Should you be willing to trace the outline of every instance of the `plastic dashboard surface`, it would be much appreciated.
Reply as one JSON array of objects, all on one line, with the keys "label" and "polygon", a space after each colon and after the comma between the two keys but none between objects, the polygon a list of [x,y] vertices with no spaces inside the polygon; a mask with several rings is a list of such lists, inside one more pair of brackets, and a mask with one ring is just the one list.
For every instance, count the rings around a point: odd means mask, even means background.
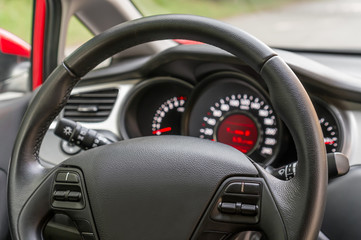
[{"label": "plastic dashboard surface", "polygon": [[[281,166],[298,160],[292,137],[270,103],[267,88],[260,76],[233,56],[218,49],[205,45],[196,46],[181,46],[170,49],[153,57],[141,58],[122,63],[116,63],[110,68],[98,70],[88,74],[73,91],[71,100],[61,115],[76,120],[81,115],[80,122],[86,127],[98,130],[114,140],[154,135],[177,134],[203,138],[228,144],[243,152],[262,165]],[[357,134],[360,130],[355,122],[361,118],[359,100],[345,99],[342,93],[346,89],[328,88],[322,84],[326,81],[331,84],[340,84],[344,79],[327,79],[324,66],[316,68],[313,61],[291,53],[280,51],[281,55],[291,66],[305,86],[315,106],[325,138],[325,146],[328,152],[342,152],[349,156],[351,164],[357,163],[357,159],[351,158],[355,153],[350,144],[353,140],[358,140]],[[41,147],[40,156],[45,164],[57,164],[79,151],[63,142],[53,134],[54,123],[48,132]],[[112,103],[107,93],[111,89],[113,98]],[[99,121],[93,116],[101,116],[105,117]],[[105,109],[102,113],[99,109]]]}]

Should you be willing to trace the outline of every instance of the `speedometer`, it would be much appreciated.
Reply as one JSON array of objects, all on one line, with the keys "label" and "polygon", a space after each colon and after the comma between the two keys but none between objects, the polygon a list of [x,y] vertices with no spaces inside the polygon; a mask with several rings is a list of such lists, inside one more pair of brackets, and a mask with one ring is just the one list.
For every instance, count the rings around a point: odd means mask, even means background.
[{"label": "speedometer", "polygon": [[277,153],[279,148],[281,127],[280,122],[268,100],[267,95],[255,82],[243,75],[229,75],[217,75],[213,77],[204,84],[199,86],[191,97],[190,102],[191,109],[187,114],[189,123],[187,129],[189,135],[201,138],[219,142],[229,145],[246,154],[259,163],[264,164],[268,164],[273,160]]},{"label": "speedometer", "polygon": [[227,144],[250,156],[258,147],[259,154],[267,158],[267,157],[272,156],[274,151],[273,147],[277,142],[277,132],[276,117],[271,107],[263,100],[252,95],[244,94],[234,94],[223,98],[222,98],[211,106],[203,120],[200,130],[199,137],[209,139]]}]

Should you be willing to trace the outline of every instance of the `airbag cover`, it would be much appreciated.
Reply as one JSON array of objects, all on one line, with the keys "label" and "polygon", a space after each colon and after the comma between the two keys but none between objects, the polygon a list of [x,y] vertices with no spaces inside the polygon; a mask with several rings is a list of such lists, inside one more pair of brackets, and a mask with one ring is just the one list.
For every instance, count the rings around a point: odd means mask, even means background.
[{"label": "airbag cover", "polygon": [[63,163],[67,165],[79,166],[84,174],[87,191],[100,239],[189,239],[197,224],[218,187],[225,178],[232,176],[256,176],[258,172],[248,158],[236,149],[223,144],[195,138],[178,136],[160,136],[133,139],[87,151]]}]

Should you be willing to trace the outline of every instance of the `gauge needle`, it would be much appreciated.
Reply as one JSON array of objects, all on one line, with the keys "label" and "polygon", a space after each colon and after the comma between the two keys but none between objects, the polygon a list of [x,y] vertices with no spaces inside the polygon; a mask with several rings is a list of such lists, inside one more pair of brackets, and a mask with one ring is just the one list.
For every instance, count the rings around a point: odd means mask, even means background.
[{"label": "gauge needle", "polygon": [[172,130],[171,127],[164,127],[166,128],[159,129],[152,132],[153,135],[160,133],[168,132]]},{"label": "gauge needle", "polygon": [[334,144],[334,141],[325,141],[325,145],[330,145]]}]

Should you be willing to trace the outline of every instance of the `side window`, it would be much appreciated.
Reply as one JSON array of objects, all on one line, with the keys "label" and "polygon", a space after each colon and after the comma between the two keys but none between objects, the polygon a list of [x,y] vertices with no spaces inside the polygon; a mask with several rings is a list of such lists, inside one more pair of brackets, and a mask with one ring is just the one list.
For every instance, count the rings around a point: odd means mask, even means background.
[{"label": "side window", "polygon": [[90,32],[90,31],[77,17],[73,16],[72,16],[69,23],[67,33],[65,48],[65,54],[63,55],[67,56],[69,55],[76,49],[95,35]]},{"label": "side window", "polygon": [[31,35],[33,0],[0,0],[0,93],[12,91],[27,91],[28,87],[31,49],[30,45],[31,39]]}]

